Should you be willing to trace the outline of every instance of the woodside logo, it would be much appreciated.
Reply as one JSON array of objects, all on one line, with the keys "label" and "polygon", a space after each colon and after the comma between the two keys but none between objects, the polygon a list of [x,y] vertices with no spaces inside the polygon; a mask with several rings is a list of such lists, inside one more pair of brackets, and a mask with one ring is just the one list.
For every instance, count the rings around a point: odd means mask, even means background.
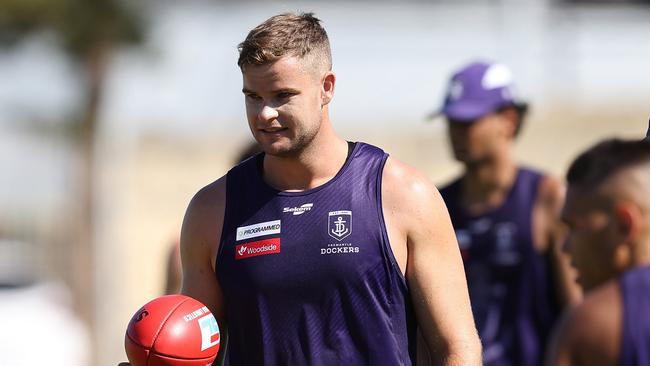
[{"label": "woodside logo", "polygon": [[235,248],[235,259],[239,260],[257,256],[280,253],[281,247],[280,242],[280,238],[273,238],[237,245]]}]

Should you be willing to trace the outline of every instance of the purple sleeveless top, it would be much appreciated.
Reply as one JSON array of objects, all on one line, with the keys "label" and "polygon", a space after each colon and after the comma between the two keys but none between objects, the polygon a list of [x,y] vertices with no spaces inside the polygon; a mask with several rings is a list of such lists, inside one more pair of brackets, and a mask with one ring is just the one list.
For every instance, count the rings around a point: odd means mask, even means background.
[{"label": "purple sleeveless top", "polygon": [[546,257],[539,254],[534,248],[532,232],[532,213],[542,175],[532,170],[520,168],[513,186],[501,206],[480,216],[471,216],[461,205],[461,183],[459,179],[442,189],[441,193],[448,208],[464,262],[473,314],[483,346],[483,361],[486,366],[537,366],[542,364],[546,342],[553,324],[559,312],[552,287],[551,270]]},{"label": "purple sleeveless top", "polygon": [[620,363],[621,366],[650,366],[650,266],[628,270],[620,279],[623,302],[623,327]]},{"label": "purple sleeveless top", "polygon": [[267,185],[261,177],[259,164],[263,154],[248,159],[227,173],[227,198],[222,238],[216,264],[218,278],[223,290],[229,337],[227,356],[230,365],[413,365],[415,357],[415,319],[406,283],[392,254],[383,218],[381,202],[381,180],[383,168],[388,155],[377,147],[357,142],[349,158],[335,177],[320,187],[300,192],[281,192]]}]

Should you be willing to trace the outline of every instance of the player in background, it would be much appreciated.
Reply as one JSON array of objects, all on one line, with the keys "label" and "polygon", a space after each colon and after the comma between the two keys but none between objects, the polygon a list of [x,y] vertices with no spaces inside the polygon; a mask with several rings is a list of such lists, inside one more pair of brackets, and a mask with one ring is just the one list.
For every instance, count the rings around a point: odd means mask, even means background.
[{"label": "player in background", "polygon": [[445,116],[454,157],[465,167],[462,175],[440,190],[449,211],[463,258],[473,312],[483,347],[483,363],[488,366],[536,366],[542,363],[545,346],[552,327],[563,305],[576,301],[581,296],[572,279],[570,266],[561,251],[562,230],[559,224],[559,216],[564,196],[564,188],[559,180],[539,171],[518,165],[513,158],[513,144],[525,118],[528,105],[516,98],[511,71],[503,64],[487,62],[471,62],[452,75],[443,105],[433,116]]},{"label": "player in background", "polygon": [[590,365],[650,366],[650,141],[640,141],[612,139],[601,142],[581,154],[570,166],[567,175],[569,185],[566,203],[563,212],[563,218],[570,228],[570,235],[566,247],[578,272],[578,279],[586,294],[585,299],[564,319],[557,339],[549,357],[549,365],[560,366],[571,365],[575,366]]}]

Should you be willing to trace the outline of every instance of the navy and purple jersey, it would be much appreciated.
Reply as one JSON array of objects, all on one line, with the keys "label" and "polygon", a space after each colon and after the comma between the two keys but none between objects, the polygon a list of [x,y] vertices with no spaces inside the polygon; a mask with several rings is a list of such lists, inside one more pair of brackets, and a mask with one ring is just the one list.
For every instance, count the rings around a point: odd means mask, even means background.
[{"label": "navy and purple jersey", "polygon": [[629,270],[621,277],[620,282],[623,304],[623,330],[622,334],[620,364],[622,366],[650,366],[650,266],[646,266]]},{"label": "navy and purple jersey", "polygon": [[502,205],[482,215],[475,216],[466,211],[461,203],[461,178],[440,190],[448,208],[460,248],[465,268],[473,314],[483,347],[483,361],[486,366],[541,366],[548,336],[559,311],[552,287],[551,270],[547,257],[537,252],[534,246],[532,228],[533,209],[542,175],[532,170],[520,168],[514,184]]},{"label": "navy and purple jersey", "polygon": [[261,173],[262,154],[250,158],[228,172],[226,206],[222,237],[216,263],[217,276],[223,290],[229,337],[227,357],[231,365],[412,365],[415,358],[415,318],[405,280],[393,256],[383,218],[381,202],[381,176],[388,155],[378,148],[364,143],[356,143],[344,165],[333,179],[319,187],[300,192],[278,191],[266,184]]}]

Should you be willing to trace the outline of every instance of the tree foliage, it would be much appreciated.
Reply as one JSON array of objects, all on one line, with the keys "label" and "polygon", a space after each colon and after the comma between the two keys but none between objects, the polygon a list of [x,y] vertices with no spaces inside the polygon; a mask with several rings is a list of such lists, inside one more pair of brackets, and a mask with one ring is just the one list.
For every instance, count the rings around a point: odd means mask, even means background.
[{"label": "tree foliage", "polygon": [[142,22],[135,12],[123,2],[118,0],[0,0],[0,43],[9,46],[17,43],[30,33],[38,31],[52,31],[60,41],[68,54],[78,59],[82,59],[90,54],[98,47],[112,47],[123,44],[137,43],[141,41],[142,35]]}]

